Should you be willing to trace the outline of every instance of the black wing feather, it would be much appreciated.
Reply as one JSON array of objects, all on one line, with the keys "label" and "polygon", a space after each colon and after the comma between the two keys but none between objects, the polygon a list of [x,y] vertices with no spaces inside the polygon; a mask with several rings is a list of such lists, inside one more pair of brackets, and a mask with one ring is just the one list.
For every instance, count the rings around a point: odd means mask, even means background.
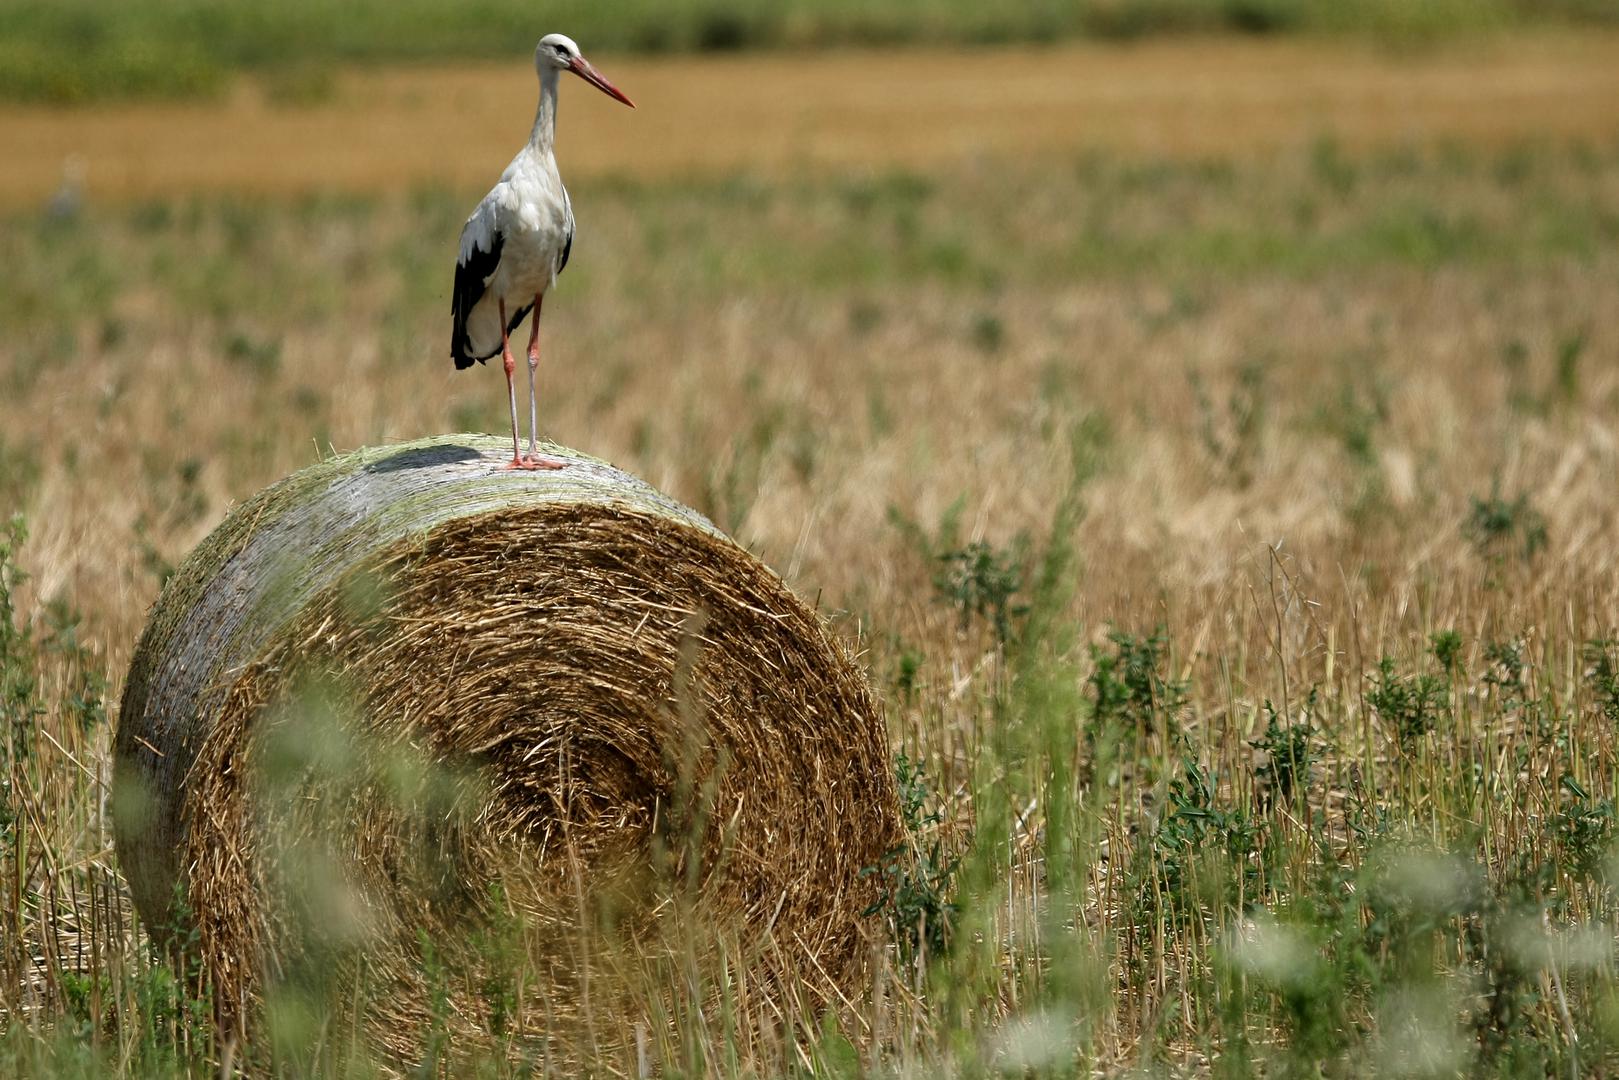
[{"label": "black wing feather", "polygon": [[568,262],[574,237],[574,229],[570,221],[569,228],[556,273],[560,274],[565,268]]},{"label": "black wing feather", "polygon": [[487,357],[471,355],[467,350],[467,322],[472,311],[486,291],[486,280],[496,271],[504,244],[504,235],[495,229],[490,250],[485,252],[474,244],[466,258],[458,262],[454,280],[452,303],[453,324],[451,354],[458,371],[470,367],[474,361],[483,362]]}]

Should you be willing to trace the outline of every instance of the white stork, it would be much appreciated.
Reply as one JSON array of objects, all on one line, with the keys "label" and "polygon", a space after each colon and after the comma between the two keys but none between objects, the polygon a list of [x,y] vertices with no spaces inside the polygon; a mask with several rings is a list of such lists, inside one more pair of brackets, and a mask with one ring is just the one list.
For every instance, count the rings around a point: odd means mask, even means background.
[{"label": "white stork", "polygon": [[[560,72],[570,71],[631,108],[634,103],[583,58],[575,42],[562,34],[549,34],[536,47],[535,63],[540,83],[539,103],[530,138],[464,224],[454,282],[451,355],[458,370],[502,353],[509,393],[514,455],[510,469],[551,469],[564,467],[566,462],[537,453],[535,373],[539,359],[538,332],[543,296],[569,260],[575,225],[570,200],[561,180],[553,150]],[[527,456],[520,451],[511,334],[532,308],[533,314],[528,350],[530,402],[530,432]]]}]

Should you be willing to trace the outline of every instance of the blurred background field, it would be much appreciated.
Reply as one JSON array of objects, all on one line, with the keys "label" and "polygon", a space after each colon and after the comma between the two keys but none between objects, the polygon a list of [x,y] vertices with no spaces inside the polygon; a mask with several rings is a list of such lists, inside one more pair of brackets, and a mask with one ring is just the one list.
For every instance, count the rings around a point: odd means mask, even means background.
[{"label": "blurred background field", "polygon": [[[688,180],[743,174],[768,179],[903,169],[946,172],[976,160],[1056,162],[1091,155],[1138,162],[1273,161],[1324,140],[1352,153],[1458,144],[1501,151],[1533,141],[1604,143],[1613,130],[1613,101],[1619,100],[1619,34],[1563,32],[1474,39],[1418,53],[1321,39],[1168,39],[1121,46],[1079,42],[1039,47],[862,49],[667,57],[592,54],[614,77],[632,78],[639,106],[631,117],[599,94],[570,95],[562,126],[569,179]],[[19,149],[0,176],[0,206],[39,206],[75,174],[90,198],[124,202],[206,194],[253,197],[342,193],[398,197],[429,186],[473,192],[489,185],[490,161],[505,162],[532,115],[535,77],[525,57],[510,62],[350,69],[327,80],[319,97],[291,99],[251,79],[216,101],[112,102],[81,109],[0,102],[0,139]]]},{"label": "blurred background field", "polygon": [[1186,33],[1351,33],[1407,43],[1550,25],[1581,26],[1619,23],[1619,12],[1610,0],[1020,0],[979,5],[959,0],[812,0],[743,4],[707,0],[639,1],[607,5],[571,0],[546,5],[542,12],[523,0],[484,0],[450,5],[435,0],[355,0],[340,5],[313,0],[248,5],[227,0],[153,0],[135,5],[105,0],[8,0],[0,9],[0,98],[69,102],[132,96],[191,97],[219,92],[234,72],[270,72],[287,87],[320,83],[320,72],[335,64],[515,57],[527,52],[537,16],[600,51],[676,52],[942,43],[977,46],[1083,37],[1118,39]]},{"label": "blurred background field", "polygon": [[[445,355],[451,277],[460,222],[528,129],[533,37],[563,27],[592,51],[839,44],[838,55],[608,56],[601,64],[644,107],[618,114],[564,86],[559,153],[579,217],[579,242],[546,316],[541,425],[693,504],[769,562],[859,647],[885,705],[916,841],[881,912],[892,940],[880,982],[792,1046],[738,1054],[718,1030],[685,1031],[670,1074],[1086,1074],[1132,1067],[1168,1075],[1599,1075],[1619,1065],[1613,798],[1619,767],[1619,121],[1610,4],[1165,3],[971,7],[940,3],[776,5],[768,15],[704,5],[529,8],[407,5],[330,24],[326,6],[7,4],[0,142],[23,147],[0,170],[0,512],[18,514],[0,578],[0,941],[0,1073],[218,1071],[197,1000],[149,957],[121,896],[99,789],[123,666],[161,581],[232,503],[328,450],[504,424],[498,370],[452,371]],[[208,99],[67,108],[18,100],[125,96],[130,89],[28,90],[15,56],[63,70],[58,51],[143,48],[197,76]],[[1309,29],[1305,38],[1026,45],[1051,38],[1165,29]],[[265,90],[306,60],[331,69],[310,92]],[[51,199],[73,154],[89,175]],[[498,69],[426,62],[508,56]],[[239,67],[266,81],[227,87]]]}]

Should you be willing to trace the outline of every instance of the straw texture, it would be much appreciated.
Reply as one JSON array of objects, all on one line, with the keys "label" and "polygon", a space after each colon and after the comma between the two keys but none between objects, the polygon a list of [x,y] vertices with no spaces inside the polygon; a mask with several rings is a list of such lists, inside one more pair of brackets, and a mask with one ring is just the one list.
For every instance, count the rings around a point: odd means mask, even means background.
[{"label": "straw texture", "polygon": [[397,1062],[420,1060],[429,1028],[567,1055],[623,1041],[636,1023],[665,1033],[721,1009],[757,1028],[858,993],[870,948],[861,912],[874,897],[867,874],[901,835],[882,725],[859,667],[773,573],[695,513],[607,464],[552,446],[572,467],[542,474],[502,471],[507,444],[484,436],[454,436],[340,456],[295,474],[237,509],[179,569],[155,607],[128,676],[116,744],[115,841],[139,912],[160,937],[191,943],[210,979],[221,1022],[253,1030],[277,988],[339,990],[375,1043]]}]

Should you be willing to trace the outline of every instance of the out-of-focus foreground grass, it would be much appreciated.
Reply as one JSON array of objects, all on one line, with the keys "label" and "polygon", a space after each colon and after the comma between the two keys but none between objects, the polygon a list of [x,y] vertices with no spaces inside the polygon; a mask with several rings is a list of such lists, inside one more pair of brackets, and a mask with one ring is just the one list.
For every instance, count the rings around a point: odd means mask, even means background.
[{"label": "out-of-focus foreground grass", "polygon": [[[545,318],[541,419],[552,435],[637,471],[734,532],[861,642],[887,711],[917,841],[883,910],[893,942],[878,985],[775,1059],[674,1058],[670,1071],[884,1073],[1118,1069],[1311,1076],[1316,1066],[1428,1075],[1598,1073],[1619,1063],[1619,984],[1614,973],[1614,790],[1619,758],[1619,146],[1591,144],[1353,152],[1327,141],[1273,163],[1123,164],[1100,158],[813,179],[578,185],[579,244]],[[235,500],[323,451],[450,429],[502,430],[504,398],[498,369],[453,373],[444,350],[454,238],[473,192],[422,192],[409,200],[171,201],[0,224],[0,505],[27,522],[28,540],[7,544],[0,597],[0,1073],[218,1068],[199,1003],[148,957],[121,894],[104,818],[108,708],[148,603],[170,569]]]},{"label": "out-of-focus foreground grass", "polygon": [[224,0],[150,0],[136,5],[108,0],[7,0],[0,8],[0,98],[70,102],[123,97],[193,97],[215,93],[236,70],[267,71],[280,91],[292,99],[322,92],[334,62],[489,58],[519,55],[549,30],[565,30],[593,50],[673,51],[921,43],[975,44],[1042,41],[1079,36],[1121,38],[1218,31],[1247,33],[1350,32],[1410,43],[1531,25],[1619,23],[1619,7],[1608,0],[1031,0],[979,5],[957,0],[783,0],[765,5],[714,0],[636,0],[605,5],[584,0],[559,0],[540,10],[524,0],[485,0],[473,5],[436,0],[288,0],[255,6]]}]

